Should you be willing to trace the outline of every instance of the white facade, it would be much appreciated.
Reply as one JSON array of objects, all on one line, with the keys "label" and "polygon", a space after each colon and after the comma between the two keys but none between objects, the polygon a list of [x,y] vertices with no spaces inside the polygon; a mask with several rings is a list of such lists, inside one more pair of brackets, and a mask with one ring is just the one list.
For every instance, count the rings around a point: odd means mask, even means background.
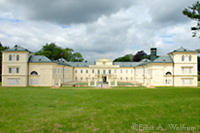
[{"label": "white facade", "polygon": [[56,61],[52,61],[44,56],[37,56],[32,53],[26,49],[19,47],[14,47],[14,48],[6,50],[2,52],[2,86],[60,86],[64,84],[80,82],[85,83],[88,85],[98,86],[102,81],[110,86],[116,86],[122,83],[128,83],[133,85],[140,84],[144,86],[198,86],[197,61],[197,52],[188,50],[183,48],[177,49],[167,55],[169,56],[161,56],[151,61],[147,60],[139,62],[114,62],[111,60],[104,58],[100,59],[95,62],[91,63],[87,62],[68,62],[63,59]]}]

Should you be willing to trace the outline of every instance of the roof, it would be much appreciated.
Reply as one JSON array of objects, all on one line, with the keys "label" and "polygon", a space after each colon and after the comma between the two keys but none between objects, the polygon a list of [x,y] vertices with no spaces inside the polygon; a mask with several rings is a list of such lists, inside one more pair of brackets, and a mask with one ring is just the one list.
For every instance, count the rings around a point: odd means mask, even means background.
[{"label": "roof", "polygon": [[152,63],[173,63],[173,59],[169,56],[161,56],[157,58],[152,61],[143,62],[138,65],[138,66],[142,66]]},{"label": "roof", "polygon": [[119,65],[121,67],[134,67],[139,65],[141,63],[139,62],[113,62],[114,65]]},{"label": "roof", "polygon": [[89,65],[94,65],[96,63],[92,62],[69,62],[65,63],[67,64],[74,67],[89,67]]},{"label": "roof", "polygon": [[180,48],[175,50],[169,53],[178,52],[196,52],[198,51],[191,50],[181,47]]},{"label": "roof", "polygon": [[173,61],[171,57],[169,56],[161,56],[157,58],[152,61],[152,63],[173,63]]},{"label": "roof", "polygon": [[13,48],[10,48],[3,51],[24,51],[31,52],[29,50],[24,48],[20,46],[16,46],[18,45],[14,46]]},{"label": "roof", "polygon": [[38,62],[36,63],[41,62],[43,63],[52,62],[50,59],[45,56],[41,55],[34,55],[29,58],[29,62]]}]

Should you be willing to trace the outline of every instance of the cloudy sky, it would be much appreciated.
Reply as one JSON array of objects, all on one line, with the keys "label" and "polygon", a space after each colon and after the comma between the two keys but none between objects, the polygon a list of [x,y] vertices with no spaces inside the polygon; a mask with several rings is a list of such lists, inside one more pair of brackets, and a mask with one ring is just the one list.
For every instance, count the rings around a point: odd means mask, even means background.
[{"label": "cloudy sky", "polygon": [[149,54],[150,47],[158,47],[158,55],[165,55],[169,52],[182,46],[186,48],[193,49],[200,48],[200,39],[196,38],[192,38],[192,34],[190,30],[190,26],[195,26],[196,22],[191,20],[182,14],[182,10],[186,7],[191,6],[196,0],[116,0],[0,0],[0,42],[4,45],[12,47],[16,44],[35,52],[41,49],[43,45],[50,42],[54,42],[59,46],[63,48],[69,47],[78,52],[81,52],[84,58],[90,62],[103,57],[111,59],[131,53],[134,54],[139,50],[143,50]]}]

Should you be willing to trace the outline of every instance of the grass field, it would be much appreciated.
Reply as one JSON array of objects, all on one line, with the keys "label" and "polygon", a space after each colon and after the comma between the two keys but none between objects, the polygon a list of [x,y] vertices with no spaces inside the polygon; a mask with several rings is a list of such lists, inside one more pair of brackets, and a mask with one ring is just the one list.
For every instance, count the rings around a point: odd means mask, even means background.
[{"label": "grass field", "polygon": [[[150,131],[156,131],[154,130],[163,131],[161,130],[174,131],[192,130],[199,131],[200,129],[200,122],[199,124],[200,116],[200,88],[190,88],[160,87],[151,89],[147,89],[143,87],[133,88],[125,87],[109,89],[71,88],[62,88],[58,89],[44,88],[30,88],[0,88],[0,132],[132,132],[140,130]],[[188,129],[182,128],[180,127],[187,127]],[[173,124],[176,124],[177,129]]]}]

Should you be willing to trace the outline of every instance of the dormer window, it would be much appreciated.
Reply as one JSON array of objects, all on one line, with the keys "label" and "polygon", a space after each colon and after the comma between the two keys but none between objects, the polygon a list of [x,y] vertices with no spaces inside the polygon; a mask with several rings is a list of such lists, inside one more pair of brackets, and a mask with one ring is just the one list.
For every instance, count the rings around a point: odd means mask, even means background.
[{"label": "dormer window", "polygon": [[185,61],[185,58],[183,54],[182,57],[182,61]]}]

